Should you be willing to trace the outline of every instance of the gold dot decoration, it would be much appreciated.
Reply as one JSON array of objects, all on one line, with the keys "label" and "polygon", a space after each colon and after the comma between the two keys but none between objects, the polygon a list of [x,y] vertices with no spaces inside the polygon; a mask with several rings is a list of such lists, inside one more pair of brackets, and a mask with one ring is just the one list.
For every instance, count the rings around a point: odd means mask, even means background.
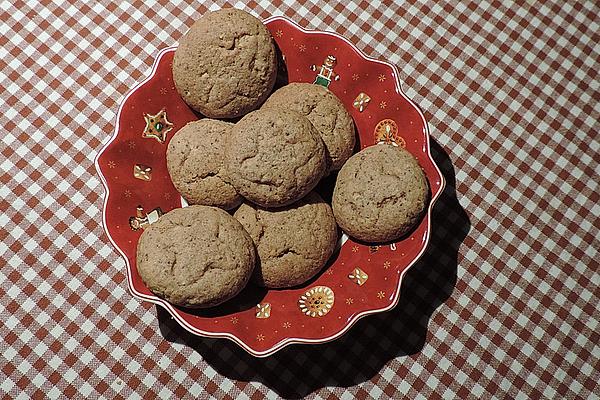
[{"label": "gold dot decoration", "polygon": [[363,112],[364,110],[367,106],[371,99],[366,93],[362,92],[355,98],[355,99],[352,106],[360,112]]},{"label": "gold dot decoration", "polygon": [[261,319],[265,319],[270,317],[271,311],[271,304],[269,303],[258,303],[256,307],[256,318]]},{"label": "gold dot decoration", "polygon": [[134,165],[133,174],[134,178],[144,181],[151,181],[152,177],[152,168],[148,166],[141,164],[136,164]]},{"label": "gold dot decoration", "polygon": [[368,280],[368,274],[364,272],[361,268],[357,267],[352,271],[352,273],[348,275],[348,278],[358,285],[361,286]]},{"label": "gold dot decoration", "polygon": [[326,286],[315,286],[307,291],[299,297],[298,303],[300,310],[306,315],[312,317],[321,317],[325,315],[330,311],[334,304],[334,294],[333,290]]}]

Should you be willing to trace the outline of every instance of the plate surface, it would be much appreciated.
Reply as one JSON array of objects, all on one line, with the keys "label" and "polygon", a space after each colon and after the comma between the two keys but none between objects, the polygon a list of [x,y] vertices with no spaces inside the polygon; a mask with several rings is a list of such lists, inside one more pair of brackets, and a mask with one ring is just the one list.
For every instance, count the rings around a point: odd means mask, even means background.
[{"label": "plate surface", "polygon": [[169,141],[178,129],[198,117],[186,105],[174,89],[171,66],[175,48],[168,48],[159,52],[149,77],[131,90],[120,107],[114,134],[97,156],[96,167],[106,189],[103,217],[104,226],[112,243],[126,260],[129,289],[136,298],[162,305],[185,329],[202,336],[229,338],[255,356],[266,356],[292,343],[321,343],[340,337],[361,317],[393,308],[398,302],[401,281],[406,271],[424,252],[429,239],[431,209],[445,186],[444,178],[430,155],[428,128],[422,113],[401,91],[396,68],[390,64],[371,59],[363,55],[349,42],[335,33],[304,30],[285,18],[275,17],[265,21],[284,57],[289,82],[309,82],[326,86],[341,99],[354,119],[360,138],[361,148],[383,142],[406,147],[418,160],[427,175],[431,190],[431,199],[426,216],[410,235],[395,243],[379,246],[370,246],[346,240],[338,253],[320,275],[298,289],[268,291],[249,286],[242,294],[215,310],[193,311],[177,308],[156,297],[145,287],[136,269],[135,252],[138,239],[146,224],[152,223],[163,213],[183,205],[170,179],[166,168],[165,153]]}]

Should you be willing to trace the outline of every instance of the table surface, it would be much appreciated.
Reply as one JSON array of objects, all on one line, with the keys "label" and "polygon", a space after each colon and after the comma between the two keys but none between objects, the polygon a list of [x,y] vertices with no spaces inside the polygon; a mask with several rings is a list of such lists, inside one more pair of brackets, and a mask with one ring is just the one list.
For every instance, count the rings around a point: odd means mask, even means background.
[{"label": "table surface", "polygon": [[520,6],[499,1],[445,2],[354,2],[344,7],[322,2],[277,0],[234,4],[261,17],[284,14],[306,28],[337,31],[370,56],[398,65],[404,90],[423,110],[432,134],[432,153],[449,183],[434,210],[431,244],[421,260],[409,271],[402,285],[400,302],[395,310],[363,319],[342,338],[327,345],[289,347],[266,359],[255,359],[229,341],[194,337],[175,324],[164,311],[132,298],[127,288],[124,261],[109,243],[102,226],[103,189],[94,167],[94,157],[113,132],[118,106],[128,89],[147,75],[158,50],[175,43],[198,16],[224,5],[204,2],[132,5],[119,2],[92,5],[44,2],[0,2],[0,123],[4,128],[0,150],[0,266],[0,395],[27,398],[41,394],[51,397],[180,397],[255,398],[268,397],[351,398],[357,397],[462,398],[596,398],[600,397],[600,268],[600,184],[600,79],[599,2],[529,1]]}]

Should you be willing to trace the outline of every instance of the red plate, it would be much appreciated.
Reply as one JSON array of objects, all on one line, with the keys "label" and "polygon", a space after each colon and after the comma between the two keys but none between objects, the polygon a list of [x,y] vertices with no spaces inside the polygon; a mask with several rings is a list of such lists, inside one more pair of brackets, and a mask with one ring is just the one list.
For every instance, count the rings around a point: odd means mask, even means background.
[{"label": "red plate", "polygon": [[431,200],[427,214],[411,235],[393,244],[372,247],[344,239],[339,253],[324,272],[301,288],[286,290],[261,290],[250,286],[239,296],[214,310],[194,311],[179,309],[156,297],[146,288],[137,272],[135,257],[136,244],[145,224],[152,223],[162,213],[182,206],[181,199],[167,174],[165,155],[167,144],[177,130],[197,117],[186,105],[174,89],[171,66],[175,48],[168,48],[159,52],[149,77],[131,90],[119,108],[114,135],[97,156],[96,167],[106,189],[103,217],[104,226],[112,243],[126,260],[129,288],[135,297],[161,305],[186,329],[201,336],[230,338],[254,356],[266,356],[292,343],[320,343],[332,340],[342,335],[361,317],[393,308],[398,303],[401,280],[408,269],[423,253],[429,241],[431,209],[445,186],[443,176],[430,155],[427,124],[420,110],[401,92],[396,66],[365,57],[349,42],[335,33],[304,30],[285,18],[275,17],[264,21],[284,56],[289,82],[309,82],[326,86],[342,100],[354,119],[360,136],[361,148],[381,142],[405,147],[418,159],[426,174],[431,188]]}]

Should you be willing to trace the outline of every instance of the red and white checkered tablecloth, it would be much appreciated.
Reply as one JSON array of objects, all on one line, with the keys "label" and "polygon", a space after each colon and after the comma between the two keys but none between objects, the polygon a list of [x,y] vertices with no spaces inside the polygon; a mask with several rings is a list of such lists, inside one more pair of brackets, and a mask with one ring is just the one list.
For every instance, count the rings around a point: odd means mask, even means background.
[{"label": "red and white checkered tablecloth", "polygon": [[201,13],[224,5],[204,2],[135,2],[0,2],[0,124],[3,129],[0,148],[0,394],[9,398],[71,397],[144,398],[259,398],[266,397],[353,398],[600,398],[600,78],[600,9],[598,1],[555,1],[352,2],[348,4],[281,0],[232,4],[260,16],[285,15],[305,27],[340,32],[368,55],[397,64],[405,92],[423,109],[432,134],[432,153],[449,183],[434,210],[431,244],[422,259],[409,271],[402,286],[400,302],[393,311],[363,319],[342,338],[327,345],[289,347],[266,359],[255,359],[230,341],[198,338],[184,331],[162,310],[132,298],[127,288],[125,263],[109,243],[101,225],[102,186],[94,167],[94,156],[113,131],[117,109],[127,90],[147,74],[159,49],[174,44]]}]

